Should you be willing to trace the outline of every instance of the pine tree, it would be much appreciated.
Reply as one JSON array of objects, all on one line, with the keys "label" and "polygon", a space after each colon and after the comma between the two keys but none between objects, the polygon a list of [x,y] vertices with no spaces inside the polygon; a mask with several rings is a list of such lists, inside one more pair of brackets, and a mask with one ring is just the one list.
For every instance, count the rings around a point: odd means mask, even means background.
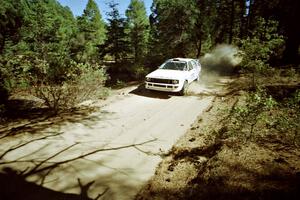
[{"label": "pine tree", "polygon": [[134,60],[135,63],[141,63],[143,58],[146,54],[147,43],[149,35],[148,30],[149,24],[149,20],[148,20],[144,2],[140,0],[131,0],[130,4],[127,10],[126,11],[127,21],[129,32],[129,41],[131,52],[133,52]]},{"label": "pine tree", "polygon": [[201,55],[202,51],[207,52],[212,46],[214,33],[213,31],[214,27],[213,25],[216,21],[216,14],[217,10],[216,8],[216,4],[212,2],[209,0],[197,0],[197,10],[198,10],[196,18],[196,24],[193,31],[193,38],[194,44],[196,51],[196,57],[198,57]]},{"label": "pine tree", "polygon": [[197,14],[196,4],[194,0],[181,1],[182,0],[153,0],[153,9],[154,13],[152,16],[152,27],[156,27],[152,29],[158,32],[154,34],[158,37],[157,40],[156,49],[164,52],[163,58],[174,57],[183,57],[187,56],[191,53],[192,49],[192,35],[196,22],[196,12]]},{"label": "pine tree", "polygon": [[104,56],[108,54],[109,55],[113,58],[116,63],[118,63],[125,59],[128,53],[128,39],[127,35],[125,31],[126,25],[126,20],[120,16],[119,12],[117,9],[117,5],[119,4],[110,1],[109,6],[111,10],[111,11],[107,13],[109,17],[108,19],[107,34],[107,38],[105,42],[102,46],[101,55]]},{"label": "pine tree", "polygon": [[77,59],[82,62],[86,62],[87,61],[92,62],[96,62],[98,57],[98,53],[99,51],[98,49],[99,45],[103,44],[103,43],[105,39],[105,25],[103,21],[98,7],[94,0],[89,0],[87,4],[83,14],[77,19],[78,23],[79,30],[78,39],[78,45],[77,49],[79,52],[78,58]]},{"label": "pine tree", "polygon": [[18,40],[7,40],[3,54],[3,65],[7,67],[7,73],[13,72],[17,84],[22,81],[21,76],[28,74],[30,74],[32,81],[34,76],[38,81],[47,80],[47,82],[58,83],[65,79],[67,67],[70,62],[70,42],[74,36],[74,32],[76,31],[76,24],[73,16],[69,9],[62,7],[56,0],[32,1],[22,0],[24,1],[20,1],[20,9],[22,12],[22,25],[19,29],[18,34]]},{"label": "pine tree", "polygon": [[11,41],[15,42],[19,39],[18,34],[20,27],[21,29],[23,14],[21,9],[21,4],[20,0],[13,1],[7,0],[3,0],[1,1],[0,2],[0,52],[1,54],[5,47],[5,42],[10,40]]}]

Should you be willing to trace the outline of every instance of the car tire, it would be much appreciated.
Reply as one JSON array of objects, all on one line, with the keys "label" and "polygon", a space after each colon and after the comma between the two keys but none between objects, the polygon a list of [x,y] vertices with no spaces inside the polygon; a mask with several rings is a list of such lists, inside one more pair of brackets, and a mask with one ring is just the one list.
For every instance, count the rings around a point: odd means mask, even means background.
[{"label": "car tire", "polygon": [[182,96],[186,95],[188,86],[188,82],[186,81],[185,81],[181,90],[181,91],[178,93]]},{"label": "car tire", "polygon": [[196,81],[199,82],[200,80],[200,74],[198,74]]}]

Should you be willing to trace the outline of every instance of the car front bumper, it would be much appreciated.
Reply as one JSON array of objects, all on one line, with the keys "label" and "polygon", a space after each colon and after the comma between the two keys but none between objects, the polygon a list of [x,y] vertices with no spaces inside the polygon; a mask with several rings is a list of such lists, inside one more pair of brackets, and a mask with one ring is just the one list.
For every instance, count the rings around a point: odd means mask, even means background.
[{"label": "car front bumper", "polygon": [[181,90],[182,86],[181,85],[181,88],[179,84],[167,84],[161,83],[147,82],[146,80],[145,84],[145,88],[151,90],[161,91],[172,92],[179,92]]}]

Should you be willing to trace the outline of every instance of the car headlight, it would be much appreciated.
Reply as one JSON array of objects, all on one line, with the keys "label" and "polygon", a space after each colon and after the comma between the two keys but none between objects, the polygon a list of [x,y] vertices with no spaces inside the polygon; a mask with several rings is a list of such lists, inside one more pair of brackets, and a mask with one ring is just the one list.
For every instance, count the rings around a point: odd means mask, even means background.
[{"label": "car headlight", "polygon": [[146,76],[146,81],[149,82],[151,82],[151,78],[147,77]]},{"label": "car headlight", "polygon": [[179,80],[172,80],[172,84],[178,84],[179,82]]}]

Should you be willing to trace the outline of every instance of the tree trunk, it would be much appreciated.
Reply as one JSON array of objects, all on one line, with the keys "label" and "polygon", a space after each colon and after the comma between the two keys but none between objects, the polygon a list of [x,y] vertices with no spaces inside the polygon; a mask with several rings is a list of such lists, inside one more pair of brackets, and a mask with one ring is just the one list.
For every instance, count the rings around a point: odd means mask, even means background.
[{"label": "tree trunk", "polygon": [[248,9],[247,22],[246,28],[247,32],[247,36],[249,36],[249,29],[251,28],[253,17],[253,6],[254,0],[249,0],[249,5]]},{"label": "tree trunk", "polygon": [[196,57],[199,58],[201,53],[202,47],[202,38],[199,38],[199,41],[197,47],[197,53]]},{"label": "tree trunk", "polygon": [[230,23],[229,38],[229,44],[232,44],[233,36],[234,21],[235,19],[235,0],[231,0],[231,12]]}]

